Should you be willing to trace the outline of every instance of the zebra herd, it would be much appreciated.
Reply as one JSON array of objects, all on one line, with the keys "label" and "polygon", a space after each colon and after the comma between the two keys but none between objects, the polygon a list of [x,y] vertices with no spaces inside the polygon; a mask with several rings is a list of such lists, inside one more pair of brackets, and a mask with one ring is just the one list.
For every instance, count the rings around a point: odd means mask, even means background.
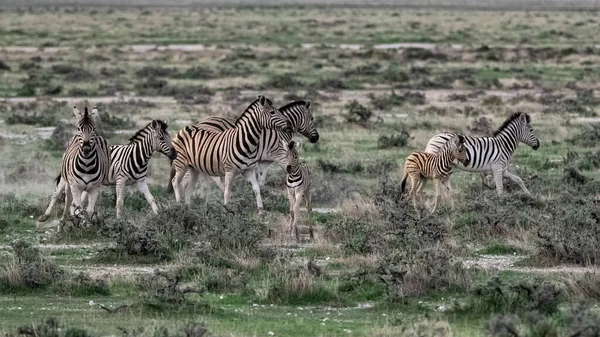
[{"label": "zebra herd", "polygon": [[[79,215],[84,206],[87,214],[92,214],[102,185],[116,186],[116,217],[121,216],[125,186],[135,184],[150,205],[154,214],[158,213],[158,208],[147,186],[148,164],[153,152],[159,152],[171,159],[171,175],[168,190],[173,191],[177,202],[191,203],[191,195],[200,175],[210,176],[223,191],[224,206],[227,207],[234,177],[241,173],[252,186],[259,214],[263,209],[260,187],[265,183],[267,166],[275,162],[285,170],[290,212],[289,220],[290,234],[299,241],[297,222],[300,205],[304,199],[309,215],[309,233],[312,240],[311,169],[300,163],[298,152],[302,143],[291,140],[296,132],[303,135],[312,143],[318,142],[319,136],[314,124],[310,101],[296,101],[276,109],[271,100],[260,94],[237,119],[210,117],[182,129],[170,140],[167,121],[154,120],[134,134],[126,145],[108,145],[106,140],[97,134],[94,119],[99,113],[95,106],[90,113],[86,106],[82,114],[75,106],[73,111],[77,119],[76,134],[71,138],[63,155],[61,169],[50,203],[44,214],[39,217],[40,222],[46,221],[60,195],[65,192],[65,207],[62,216],[63,220],[69,210],[70,215]],[[424,152],[413,152],[406,159],[401,187],[403,191],[409,179],[411,183],[410,195],[417,214],[423,186],[427,179],[434,179],[436,194],[433,213],[442,194],[450,194],[452,189],[449,178],[454,167],[473,172],[492,172],[499,195],[503,193],[502,178],[505,177],[517,183],[525,192],[529,192],[519,177],[506,170],[519,141],[537,150],[540,144],[532,129],[530,115],[516,111],[491,137],[476,138],[452,133],[440,133],[430,139]]]}]

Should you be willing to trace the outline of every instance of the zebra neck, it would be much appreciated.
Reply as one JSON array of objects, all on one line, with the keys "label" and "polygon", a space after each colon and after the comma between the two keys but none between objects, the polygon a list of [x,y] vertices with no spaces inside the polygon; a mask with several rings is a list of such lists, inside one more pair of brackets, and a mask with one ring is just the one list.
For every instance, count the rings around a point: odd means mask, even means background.
[{"label": "zebra neck", "polygon": [[507,127],[507,128],[503,130],[497,135],[493,138],[501,142],[503,147],[504,148],[508,150],[512,153],[514,152],[518,144],[517,135],[514,134],[511,127]]},{"label": "zebra neck", "polygon": [[[283,115],[290,121],[293,131],[294,132],[290,133],[289,132],[290,138],[291,139],[292,134],[297,132],[300,125],[300,119],[301,115],[297,114],[294,113],[294,109],[282,109],[284,110],[280,110],[281,114]],[[280,133],[284,134],[288,134],[289,133],[283,132]]]},{"label": "zebra neck", "polygon": [[137,137],[131,141],[129,145],[134,147],[134,152],[137,154],[141,154],[143,158],[146,162],[150,159],[154,151],[154,144],[151,133],[147,132],[141,137]]},{"label": "zebra neck", "polygon": [[254,152],[258,146],[261,133],[263,132],[263,128],[259,125],[257,120],[255,116],[250,115],[248,116],[241,116],[236,125],[234,131],[236,134],[236,139],[239,139],[238,135],[242,134],[245,143],[247,143],[245,147],[247,151]]}]

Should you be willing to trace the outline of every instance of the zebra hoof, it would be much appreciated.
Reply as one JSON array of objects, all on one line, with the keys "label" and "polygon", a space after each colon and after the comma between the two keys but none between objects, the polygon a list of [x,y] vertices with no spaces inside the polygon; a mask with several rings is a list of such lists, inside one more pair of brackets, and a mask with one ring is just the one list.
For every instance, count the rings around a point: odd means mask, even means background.
[{"label": "zebra hoof", "polygon": [[42,215],[39,217],[38,217],[37,221],[40,222],[44,222],[48,220],[49,216],[49,215],[44,214]]},{"label": "zebra hoof", "polygon": [[264,208],[258,208],[258,215],[263,215],[264,214],[263,209]]}]

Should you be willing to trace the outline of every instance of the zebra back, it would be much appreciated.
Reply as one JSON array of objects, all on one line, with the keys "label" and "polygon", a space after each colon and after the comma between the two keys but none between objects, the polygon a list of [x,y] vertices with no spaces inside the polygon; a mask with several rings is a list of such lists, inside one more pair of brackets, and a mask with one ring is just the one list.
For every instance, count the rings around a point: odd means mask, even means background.
[{"label": "zebra back", "polygon": [[[464,165],[460,162],[457,166],[461,169],[469,171],[488,171],[492,163],[500,163],[505,166],[510,162],[519,142],[522,142],[530,146],[536,151],[539,147],[540,141],[534,134],[530,124],[531,119],[528,114],[517,112],[508,117],[504,122],[494,133],[493,137],[479,137],[463,136],[465,140],[465,146],[469,163],[468,165]],[[455,135],[458,134],[445,132],[437,134],[430,139],[426,147],[425,152],[430,153],[438,153],[445,143]]]}]

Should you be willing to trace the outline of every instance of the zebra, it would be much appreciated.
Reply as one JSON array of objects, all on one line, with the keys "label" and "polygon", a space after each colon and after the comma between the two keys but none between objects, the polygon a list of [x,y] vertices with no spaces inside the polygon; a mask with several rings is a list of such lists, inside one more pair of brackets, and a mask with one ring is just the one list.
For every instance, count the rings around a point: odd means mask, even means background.
[{"label": "zebra", "polygon": [[[498,196],[503,194],[503,183],[502,178],[505,177],[517,183],[524,192],[531,196],[531,194],[524,184],[520,177],[508,171],[508,166],[517,147],[519,142],[524,143],[529,146],[534,150],[538,149],[540,145],[540,141],[535,135],[531,126],[531,118],[528,114],[521,112],[514,112],[511,116],[507,118],[501,126],[493,133],[493,137],[476,137],[464,136],[469,164],[465,165],[458,163],[457,167],[462,170],[472,172],[492,173],[494,177],[497,192]],[[455,135],[454,133],[440,133],[431,138],[426,147],[425,152],[432,153],[437,153],[442,146],[449,139]]]},{"label": "zebra", "polygon": [[[120,218],[123,201],[123,193],[126,185],[130,185],[136,183],[138,190],[143,194],[150,205],[154,214],[158,214],[158,208],[152,195],[149,190],[147,185],[148,163],[154,151],[162,153],[172,160],[175,158],[176,154],[171,145],[170,136],[167,130],[168,125],[168,121],[162,121],[157,119],[152,121],[143,128],[136,132],[129,140],[129,144],[123,145],[110,145],[110,166],[107,178],[102,185],[116,185],[116,194],[117,198],[116,207],[116,217]],[[63,191],[65,184],[60,175],[56,179],[58,192],[53,193],[53,198],[59,195]],[[88,193],[83,192],[82,199],[83,205],[87,201]],[[40,220],[45,221],[49,215],[51,208],[45,214],[46,218]],[[51,203],[51,206],[55,203],[54,199]]]},{"label": "zebra", "polygon": [[[401,183],[401,191],[405,192],[406,182],[410,176],[411,184],[411,188],[408,193],[412,198],[413,205],[417,214],[419,213],[417,199],[421,199],[421,191],[428,179],[433,179],[435,184],[435,199],[431,215],[435,212],[442,193],[442,184],[448,189],[448,194],[452,193],[452,191],[449,179],[456,160],[468,166],[469,162],[464,144],[465,138],[461,135],[456,135],[444,144],[435,154],[417,151],[410,154],[405,161],[403,176]],[[454,202],[450,195],[451,207],[454,208]]]},{"label": "zebra", "polygon": [[[264,129],[261,138],[259,149],[260,162],[255,170],[258,176],[257,177],[259,185],[264,186],[266,179],[266,174],[271,163],[275,162],[285,170],[287,163],[287,145],[281,145],[287,144],[292,140],[293,134],[297,132],[309,139],[310,143],[317,143],[319,140],[319,134],[314,124],[314,118],[311,111],[311,100],[306,101],[300,100],[288,103],[288,104],[278,109],[282,114],[290,120],[293,130],[291,133],[281,131],[274,129]],[[208,131],[221,132],[234,127],[236,122],[232,118],[216,117],[209,117],[195,124],[195,126]],[[223,184],[219,177],[213,177],[213,179],[222,190]],[[172,191],[172,185],[169,183],[168,190]],[[185,181],[189,180],[189,174],[186,174]],[[171,173],[171,179],[174,175],[173,169]]]},{"label": "zebra", "polygon": [[61,175],[64,179],[64,183],[61,188],[55,188],[51,202],[46,211],[38,220],[45,221],[48,217],[60,193],[65,192],[65,206],[61,220],[65,219],[67,211],[70,207],[70,214],[75,216],[75,210],[81,207],[82,203],[81,198],[84,191],[89,194],[89,201],[86,210],[87,214],[92,214],[103,181],[105,181],[109,166],[109,151],[106,139],[96,134],[94,119],[98,112],[94,105],[90,115],[86,106],[82,114],[74,105],[73,112],[78,119],[77,132],[70,140],[62,158]]},{"label": "zebra", "polygon": [[191,178],[185,189],[185,203],[190,204],[191,193],[200,173],[219,177],[224,176],[224,203],[226,207],[229,199],[232,180],[236,174],[242,173],[251,184],[256,197],[259,214],[262,213],[263,206],[258,183],[253,169],[257,165],[260,158],[258,150],[262,132],[266,128],[276,128],[281,129],[285,132],[291,132],[292,128],[289,120],[273,107],[272,101],[259,94],[257,99],[249,106],[235,122],[235,127],[221,132],[207,131],[194,125],[187,126],[179,131],[173,139],[172,144],[178,156],[172,163],[172,167],[175,171],[172,183],[177,203],[181,200],[180,189],[182,180],[186,172],[190,168]]},{"label": "zebra", "polygon": [[299,163],[298,152],[302,146],[301,142],[297,143],[293,141],[289,142],[286,147],[283,139],[281,144],[284,145],[287,151],[286,183],[290,208],[290,217],[289,219],[290,231],[297,241],[299,241],[299,236],[297,226],[297,221],[299,212],[300,204],[303,198],[305,199],[309,218],[309,230],[310,240],[314,239],[312,224],[312,204],[310,192],[311,182],[311,169],[306,165]]}]

